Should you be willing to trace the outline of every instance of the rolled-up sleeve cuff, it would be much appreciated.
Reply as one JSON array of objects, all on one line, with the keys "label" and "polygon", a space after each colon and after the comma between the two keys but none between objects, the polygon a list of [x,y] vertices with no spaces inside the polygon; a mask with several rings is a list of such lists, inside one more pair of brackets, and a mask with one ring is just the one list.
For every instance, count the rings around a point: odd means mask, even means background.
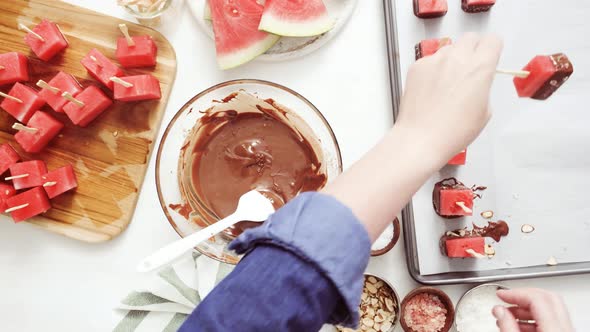
[{"label": "rolled-up sleeve cuff", "polygon": [[331,196],[319,193],[303,193],[275,213],[261,226],[247,231],[230,244],[230,248],[241,254],[247,253],[258,244],[272,244],[288,250],[302,259],[311,263],[335,285],[343,299],[345,308],[340,308],[330,317],[330,323],[336,323],[348,326],[356,326],[359,319],[358,309],[364,280],[363,275],[368,263],[370,254],[370,239],[364,227],[354,215],[350,209]]}]

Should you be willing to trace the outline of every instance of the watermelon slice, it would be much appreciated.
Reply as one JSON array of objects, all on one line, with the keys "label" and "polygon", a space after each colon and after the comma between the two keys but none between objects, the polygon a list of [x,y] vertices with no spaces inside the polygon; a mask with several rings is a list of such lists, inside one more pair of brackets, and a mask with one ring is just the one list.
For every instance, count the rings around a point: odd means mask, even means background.
[{"label": "watermelon slice", "polygon": [[267,51],[278,41],[280,37],[263,31],[259,31],[258,29],[264,8],[257,0],[209,0],[209,4],[211,9],[211,14],[215,39],[218,63],[221,69],[228,69],[236,67],[248,62]]},{"label": "watermelon slice", "polygon": [[299,37],[307,37],[320,35],[332,29],[336,23],[329,15],[325,5],[322,0],[267,0],[259,29],[282,36]]}]

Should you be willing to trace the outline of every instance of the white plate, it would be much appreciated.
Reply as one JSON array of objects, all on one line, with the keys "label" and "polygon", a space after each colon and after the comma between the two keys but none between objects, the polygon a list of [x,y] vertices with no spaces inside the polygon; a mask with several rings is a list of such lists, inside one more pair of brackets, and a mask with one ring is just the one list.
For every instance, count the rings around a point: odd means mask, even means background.
[{"label": "white plate", "polygon": [[[264,61],[281,61],[304,56],[311,53],[320,48],[339,33],[352,15],[356,6],[357,0],[324,0],[330,15],[337,20],[333,29],[325,34],[313,37],[305,37],[301,38],[291,37],[283,37],[270,49],[264,54],[257,58]],[[211,22],[204,19],[204,11],[206,0],[189,0],[188,4],[191,11],[205,33],[213,39],[214,35]]]}]

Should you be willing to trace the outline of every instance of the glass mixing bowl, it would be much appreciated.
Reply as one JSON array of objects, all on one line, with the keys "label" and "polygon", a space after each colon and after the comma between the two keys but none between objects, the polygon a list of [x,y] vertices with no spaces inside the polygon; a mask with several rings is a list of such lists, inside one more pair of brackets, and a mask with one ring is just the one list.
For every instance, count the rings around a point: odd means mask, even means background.
[{"label": "glass mixing bowl", "polygon": [[[207,226],[203,221],[215,216],[202,203],[193,199],[187,199],[187,191],[182,181],[184,164],[181,159],[183,150],[195,125],[205,110],[209,109],[216,100],[222,100],[230,94],[242,90],[263,99],[271,99],[284,106],[295,114],[310,129],[317,140],[318,156],[322,162],[322,166],[329,182],[337,177],[342,171],[342,162],[340,150],[334,134],[330,126],[324,117],[314,105],[298,93],[281,85],[265,81],[255,80],[235,80],[216,85],[198,94],[186,103],[174,117],[166,128],[158,149],[156,164],[156,183],[160,204],[170,224],[181,237],[185,237]],[[232,239],[221,233],[197,246],[196,250],[212,258],[225,263],[236,264],[241,257],[226,248]]]}]

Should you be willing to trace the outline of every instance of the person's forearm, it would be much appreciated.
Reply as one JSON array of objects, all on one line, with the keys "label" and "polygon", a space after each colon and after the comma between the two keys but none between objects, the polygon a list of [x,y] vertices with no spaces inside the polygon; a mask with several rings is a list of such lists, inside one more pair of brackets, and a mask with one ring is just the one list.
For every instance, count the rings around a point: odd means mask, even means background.
[{"label": "person's forearm", "polygon": [[376,239],[409,201],[417,190],[444,162],[440,155],[431,151],[432,147],[416,133],[401,126],[395,126],[379,143],[349,169],[333,182],[327,185],[323,192],[333,196],[349,207],[365,226],[372,241]]}]

